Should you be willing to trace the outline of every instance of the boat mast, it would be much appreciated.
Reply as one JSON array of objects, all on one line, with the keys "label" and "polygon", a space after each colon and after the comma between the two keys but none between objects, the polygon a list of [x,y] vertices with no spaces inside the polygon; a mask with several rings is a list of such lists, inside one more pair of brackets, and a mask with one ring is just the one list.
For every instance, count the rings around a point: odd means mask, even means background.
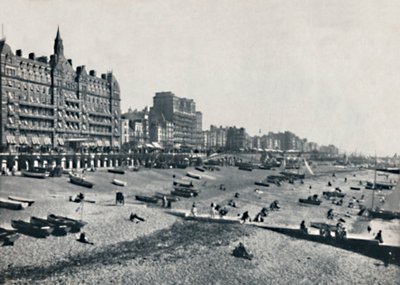
[{"label": "boat mast", "polygon": [[371,209],[375,208],[374,207],[374,197],[376,185],[377,168],[377,162],[376,153],[375,156],[375,164],[374,179],[373,189],[372,204]]}]

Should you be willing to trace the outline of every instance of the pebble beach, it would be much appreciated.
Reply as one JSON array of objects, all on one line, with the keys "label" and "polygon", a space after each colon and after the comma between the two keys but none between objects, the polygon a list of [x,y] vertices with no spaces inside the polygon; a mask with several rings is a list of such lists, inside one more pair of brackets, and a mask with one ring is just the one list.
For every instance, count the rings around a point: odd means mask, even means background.
[{"label": "pebble beach", "polygon": [[[279,171],[265,170],[241,171],[234,167],[221,167],[219,171],[197,172],[192,166],[187,169],[142,169],[138,172],[128,171],[123,175],[115,175],[102,168],[94,172],[87,172],[86,178],[96,184],[92,189],[83,188],[69,183],[66,175],[58,178],[34,179],[16,176],[1,176],[0,181],[0,197],[14,195],[36,200],[32,206],[20,211],[16,211],[0,208],[0,227],[11,228],[10,221],[20,219],[26,221],[32,216],[45,218],[50,213],[83,220],[88,223],[83,230],[94,245],[83,244],[76,241],[76,234],[59,237],[51,236],[45,239],[37,239],[22,235],[13,246],[0,248],[0,284],[7,284],[399,284],[400,268],[394,264],[384,265],[382,261],[352,252],[326,245],[293,238],[245,224],[225,224],[188,221],[169,213],[170,209],[137,201],[135,195],[152,195],[156,192],[169,193],[172,189],[173,174],[178,179],[190,181],[185,175],[189,170],[202,176],[200,180],[192,179],[195,187],[201,190],[199,196],[174,202],[171,210],[180,209],[190,210],[192,203],[196,202],[199,213],[208,213],[211,202],[225,206],[239,192],[241,197],[236,198],[237,208],[229,208],[228,217],[236,217],[247,210],[253,218],[262,207],[268,207],[272,201],[278,200],[281,207],[279,211],[273,212],[265,219],[264,224],[282,226],[298,226],[301,221],[327,222],[326,213],[330,208],[334,209],[336,216],[344,218],[349,233],[372,239],[377,230],[383,230],[385,243],[400,246],[400,226],[398,221],[370,221],[356,215],[359,210],[346,207],[350,199],[354,195],[358,200],[363,194],[366,205],[373,195],[371,190],[351,191],[349,186],[356,186],[360,181],[373,180],[373,171],[315,169],[315,176],[306,177],[303,184],[297,181],[293,184],[285,183],[280,187],[273,185],[269,187],[256,186],[253,182],[265,179],[268,174],[278,174]],[[298,199],[331,190],[339,186],[346,195],[343,206],[337,206],[324,199],[320,206],[303,205],[298,203]],[[242,241],[248,250],[255,255],[253,261],[234,257],[232,250]],[[96,202],[82,204],[69,202],[69,197],[83,192],[86,198]],[[120,191],[125,195],[125,205],[115,205],[115,194]],[[146,222],[134,223],[129,221],[130,212],[144,218]],[[110,183],[115,178],[127,182],[127,186],[120,187]],[[372,225],[372,231],[369,235],[366,230],[367,225]],[[226,187],[225,191],[218,189],[222,183]],[[327,181],[331,181],[332,187],[327,187]],[[332,171],[336,171],[336,177],[332,177]]]}]

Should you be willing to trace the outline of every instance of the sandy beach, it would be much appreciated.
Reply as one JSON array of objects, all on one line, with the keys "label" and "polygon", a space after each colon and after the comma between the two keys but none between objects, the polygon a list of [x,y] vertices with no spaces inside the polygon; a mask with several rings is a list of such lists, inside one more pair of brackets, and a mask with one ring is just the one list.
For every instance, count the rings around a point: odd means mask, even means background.
[{"label": "sandy beach", "polygon": [[[303,185],[297,181],[293,184],[285,183],[280,187],[273,185],[269,187],[255,186],[254,183],[277,171],[255,170],[251,172],[241,171],[233,167],[221,167],[221,171],[200,172],[191,167],[187,169],[142,169],[138,172],[129,171],[124,175],[115,175],[103,169],[87,173],[87,179],[95,183],[93,190],[69,184],[67,176],[42,180],[9,176],[0,178],[0,196],[16,195],[36,200],[32,206],[21,211],[15,211],[0,208],[0,226],[10,228],[10,221],[20,219],[29,221],[30,216],[45,217],[51,213],[88,221],[83,230],[94,244],[93,246],[76,242],[76,234],[70,234],[64,237],[49,237],[43,240],[21,235],[13,247],[0,247],[0,283],[9,284],[215,284],[399,284],[400,268],[396,265],[384,266],[382,261],[330,246],[296,239],[253,226],[210,223],[187,221],[173,215],[159,205],[147,205],[134,200],[137,194],[152,195],[156,192],[170,193],[174,174],[178,179],[191,180],[184,175],[189,171],[199,174],[203,179],[192,181],[201,192],[199,196],[173,203],[172,209],[189,209],[195,200],[200,213],[208,213],[211,202],[225,206],[235,193],[241,193],[236,201],[238,208],[229,208],[228,217],[235,217],[247,210],[252,218],[265,206],[277,199],[282,207],[280,211],[270,213],[263,224],[283,226],[298,226],[302,220],[317,222],[327,222],[326,213],[331,207],[339,218],[344,218],[346,227],[349,233],[372,239],[378,230],[382,230],[385,243],[400,246],[400,226],[398,221],[370,221],[356,215],[359,210],[346,207],[353,196],[359,199],[364,194],[365,205],[369,205],[372,194],[371,190],[352,191],[349,186],[357,186],[360,181],[373,180],[373,171],[335,171],[337,177],[332,177],[332,169],[316,172],[315,176],[306,178]],[[346,195],[343,206],[337,206],[324,199],[320,206],[303,205],[298,203],[298,199],[331,190],[339,186]],[[250,261],[232,256],[232,250],[241,241],[255,257]],[[69,196],[75,195],[82,191],[87,199],[97,201],[93,204],[85,202],[83,212],[79,208],[79,204],[68,201]],[[118,190],[125,194],[125,205],[115,205],[115,194]],[[131,211],[144,218],[145,222],[133,223],[128,220]],[[127,181],[127,187],[121,187],[111,184],[113,178]],[[369,235],[366,228],[369,223],[373,228]],[[219,189],[220,184],[225,184],[226,192]],[[331,181],[333,186],[327,187],[327,181]]]}]

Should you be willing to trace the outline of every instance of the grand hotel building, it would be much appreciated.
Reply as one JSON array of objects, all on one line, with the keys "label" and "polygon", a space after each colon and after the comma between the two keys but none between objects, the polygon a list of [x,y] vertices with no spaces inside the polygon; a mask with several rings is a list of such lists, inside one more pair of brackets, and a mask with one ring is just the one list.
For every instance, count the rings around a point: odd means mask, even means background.
[{"label": "grand hotel building", "polygon": [[97,77],[95,71],[86,72],[85,66],[78,66],[75,71],[72,66],[72,61],[64,57],[63,42],[58,29],[54,44],[54,53],[49,60],[46,56],[36,57],[34,53],[30,53],[28,58],[23,57],[21,50],[17,50],[15,55],[4,39],[0,41],[0,88],[1,92],[0,135],[0,145],[1,151],[17,150],[24,147],[43,147],[54,148],[66,145],[66,142],[83,142],[85,146],[108,147],[118,147],[120,135],[120,89],[117,81],[111,72]]}]

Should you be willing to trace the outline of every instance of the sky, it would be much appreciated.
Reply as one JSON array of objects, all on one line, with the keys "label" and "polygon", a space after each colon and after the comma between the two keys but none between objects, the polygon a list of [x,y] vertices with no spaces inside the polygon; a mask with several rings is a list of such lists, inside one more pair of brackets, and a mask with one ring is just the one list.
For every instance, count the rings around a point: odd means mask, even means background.
[{"label": "sky", "polygon": [[25,57],[32,51],[38,56],[51,54],[58,24],[63,39],[65,56],[72,59],[74,67],[84,64],[88,70],[94,69],[100,74],[112,70],[121,87],[122,110],[151,107],[155,92],[171,91],[178,96],[194,99],[198,111],[203,111],[203,129],[208,129],[210,124],[243,127],[252,135],[289,130],[301,137],[322,144],[335,144],[341,151],[383,155],[400,154],[400,16],[400,1],[350,0],[300,0],[199,0],[195,1],[151,0],[114,1],[110,0],[63,0],[0,0],[0,21],[3,25],[7,42],[13,50],[22,49]]}]

